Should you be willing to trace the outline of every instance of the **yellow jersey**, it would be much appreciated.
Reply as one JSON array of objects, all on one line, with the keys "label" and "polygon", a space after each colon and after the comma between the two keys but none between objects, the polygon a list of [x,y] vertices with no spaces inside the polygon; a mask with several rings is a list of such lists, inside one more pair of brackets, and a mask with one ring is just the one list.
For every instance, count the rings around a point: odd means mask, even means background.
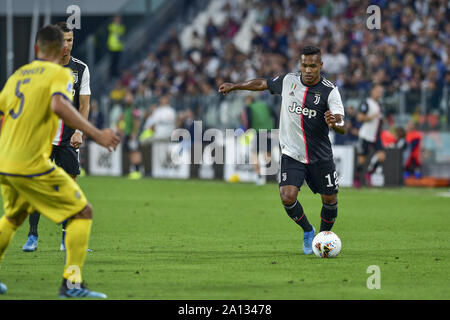
[{"label": "yellow jersey", "polygon": [[59,94],[72,102],[72,96],[73,78],[69,69],[48,61],[36,60],[23,66],[16,71],[8,80],[0,93],[0,115],[4,117],[2,129],[0,136],[0,174],[15,176],[37,176],[51,172],[55,167],[49,159],[52,149],[52,142],[56,133],[59,117],[51,110],[51,100],[53,95]]}]

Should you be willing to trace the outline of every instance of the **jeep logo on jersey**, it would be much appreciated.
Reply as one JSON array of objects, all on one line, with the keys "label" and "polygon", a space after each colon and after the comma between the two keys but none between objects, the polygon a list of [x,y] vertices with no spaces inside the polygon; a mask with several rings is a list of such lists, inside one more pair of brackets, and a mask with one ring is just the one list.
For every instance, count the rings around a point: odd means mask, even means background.
[{"label": "jeep logo on jersey", "polygon": [[303,116],[307,116],[309,118],[316,117],[317,113],[317,111],[312,109],[309,109],[305,107],[303,108],[295,102],[294,101],[291,107],[290,105],[288,109],[289,111],[290,112],[295,113],[299,115],[303,114]]}]

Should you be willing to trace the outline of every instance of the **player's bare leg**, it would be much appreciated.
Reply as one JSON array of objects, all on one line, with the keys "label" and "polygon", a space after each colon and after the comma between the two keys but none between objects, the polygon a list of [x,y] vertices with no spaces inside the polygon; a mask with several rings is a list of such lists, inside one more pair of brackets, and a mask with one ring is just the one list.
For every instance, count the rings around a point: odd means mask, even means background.
[{"label": "player's bare leg", "polygon": [[361,187],[363,180],[364,171],[364,167],[366,162],[366,156],[364,155],[359,155],[357,158],[356,170],[355,175],[354,186],[357,188]]},{"label": "player's bare leg", "polygon": [[321,216],[321,223],[320,232],[325,231],[331,231],[337,217],[337,194],[333,194],[331,195],[321,195],[323,206],[322,205]]},{"label": "player's bare leg", "polygon": [[370,183],[370,176],[377,170],[378,166],[382,165],[384,162],[386,158],[386,152],[383,150],[379,150],[372,156],[368,165],[367,172],[366,174],[369,175],[366,179],[367,180],[368,179]]},{"label": "player's bare leg", "polygon": [[[271,157],[271,153],[269,152],[261,152],[255,154],[256,160],[255,158],[256,164],[255,166],[254,164],[254,169],[258,174],[258,179],[257,184],[260,185],[264,185],[266,182],[266,178],[267,178],[265,174],[263,174],[262,168],[266,168],[269,163],[270,165]],[[262,159],[262,162],[259,161]]]},{"label": "player's bare leg", "polygon": [[313,227],[309,222],[300,203],[299,203],[297,199],[299,188],[293,185],[280,186],[280,194],[281,200],[286,211],[289,217],[302,228],[304,232],[303,243],[303,252],[306,254],[312,254],[312,241],[314,237],[315,231]]},{"label": "player's bare leg", "polygon": [[82,211],[67,220],[66,233],[66,262],[63,277],[63,282],[59,292],[60,298],[79,298],[83,297],[100,298],[106,298],[106,295],[98,292],[94,292],[86,288],[83,284],[82,273],[82,269],[85,260],[92,223],[93,211],[92,207],[88,204]]},{"label": "player's bare leg", "polygon": [[132,170],[129,175],[129,179],[137,180],[142,178],[141,166],[142,162],[142,155],[140,151],[138,150],[132,150],[134,151],[130,151],[129,158]]},{"label": "player's bare leg", "polygon": [[[66,228],[68,220],[64,220],[66,221],[63,221],[61,225],[62,225],[62,239],[60,247],[60,251],[65,251],[66,249],[65,242],[66,232]],[[76,183],[77,179],[77,175],[68,174]],[[87,251],[89,252],[93,251],[92,250],[88,248]]]},{"label": "player's bare leg", "polygon": [[[24,222],[28,215],[27,211],[20,211],[13,216],[9,216],[3,215],[0,219],[0,263],[2,261],[6,251],[13,237],[17,230]],[[7,289],[6,285],[0,282],[0,294],[6,293]]]},{"label": "player's bare leg", "polygon": [[254,152],[253,152],[251,156],[252,157],[251,162],[253,166],[254,171],[257,173],[257,177],[256,184],[259,185],[264,185],[265,183],[265,178],[261,173],[261,168],[259,162],[259,158],[258,153]]}]

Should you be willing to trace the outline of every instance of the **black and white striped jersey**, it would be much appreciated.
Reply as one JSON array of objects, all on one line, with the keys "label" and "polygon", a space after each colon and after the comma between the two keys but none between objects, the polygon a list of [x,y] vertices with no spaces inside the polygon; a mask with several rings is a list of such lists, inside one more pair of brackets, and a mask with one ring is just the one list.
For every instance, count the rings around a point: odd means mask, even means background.
[{"label": "black and white striped jersey", "polygon": [[363,123],[359,130],[359,138],[361,138],[372,143],[374,143],[381,138],[380,136],[381,132],[382,118],[382,108],[379,102],[378,102],[370,97],[365,100],[365,102],[359,107],[359,112],[369,116],[379,115],[379,117]]},{"label": "black and white striped jersey", "polygon": [[334,114],[339,114],[344,116],[344,108],[338,88],[328,80],[322,77],[316,85],[310,86],[303,84],[300,73],[289,73],[266,81],[269,89],[272,94],[280,94],[282,98],[280,117],[280,126],[279,137],[282,153],[300,162],[307,164],[316,162],[320,160],[327,160],[333,158],[331,143],[329,137],[329,128],[325,120],[325,112],[329,110]]},{"label": "black and white striped jersey", "polygon": [[[73,76],[73,87],[72,91],[73,99],[73,104],[76,109],[79,110],[79,95],[91,95],[90,86],[90,76],[88,67],[85,63],[78,59],[71,57],[68,64],[63,67],[70,68]],[[57,131],[55,137],[53,141],[53,145],[60,146],[70,146],[70,140],[75,130],[71,128],[64,124],[64,120],[59,119]]]}]

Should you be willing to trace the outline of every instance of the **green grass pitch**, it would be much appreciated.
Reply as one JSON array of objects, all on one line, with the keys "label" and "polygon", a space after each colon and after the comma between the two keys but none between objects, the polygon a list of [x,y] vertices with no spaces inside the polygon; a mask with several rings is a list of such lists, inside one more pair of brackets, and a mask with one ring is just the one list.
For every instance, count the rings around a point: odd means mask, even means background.
[{"label": "green grass pitch", "polygon": [[[324,259],[302,255],[302,231],[286,214],[281,204],[277,185],[232,184],[216,181],[142,180],[134,181],[118,178],[83,177],[78,180],[94,209],[94,222],[89,246],[94,252],[88,253],[84,269],[84,278],[91,289],[104,292],[112,299],[192,299],[196,300],[241,299],[450,299],[450,241],[450,191],[446,189],[366,189],[358,190],[342,188],[339,194],[339,215],[333,230],[342,239],[342,251],[336,259]],[[0,299],[56,299],[61,280],[65,254],[59,250],[61,228],[42,217],[40,224],[39,248],[37,252],[23,253],[20,248],[26,240],[28,225],[27,220],[16,234],[7,252],[0,269],[0,280],[8,286],[8,293]],[[298,196],[311,223],[319,229],[321,204],[319,195],[314,195],[305,185]],[[380,289],[368,289],[367,282],[372,273],[367,273],[368,266],[380,267]]]}]

